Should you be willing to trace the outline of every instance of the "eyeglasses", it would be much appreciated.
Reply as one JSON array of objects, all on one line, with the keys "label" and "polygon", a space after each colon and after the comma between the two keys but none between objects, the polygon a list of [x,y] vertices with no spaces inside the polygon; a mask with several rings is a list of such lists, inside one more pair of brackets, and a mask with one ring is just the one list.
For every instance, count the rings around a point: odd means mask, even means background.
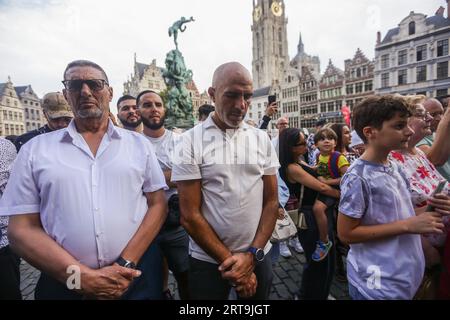
[{"label": "eyeglasses", "polygon": [[427,121],[429,119],[431,120],[433,118],[429,112],[424,113],[416,114],[415,114],[412,116],[422,120]]},{"label": "eyeglasses", "polygon": [[62,81],[66,89],[73,92],[78,92],[82,90],[83,84],[85,84],[89,87],[91,91],[100,91],[104,88],[105,84],[109,85],[107,81],[102,79],[94,79],[84,80],[78,79],[76,80],[68,80]]}]

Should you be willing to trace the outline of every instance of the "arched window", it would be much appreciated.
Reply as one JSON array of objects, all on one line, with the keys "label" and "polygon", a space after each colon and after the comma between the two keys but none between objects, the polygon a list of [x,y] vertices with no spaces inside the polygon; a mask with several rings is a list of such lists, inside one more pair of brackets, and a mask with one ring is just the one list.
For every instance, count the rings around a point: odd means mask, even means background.
[{"label": "arched window", "polygon": [[415,34],[415,22],[413,21],[412,20],[409,24],[409,35],[411,35]]}]

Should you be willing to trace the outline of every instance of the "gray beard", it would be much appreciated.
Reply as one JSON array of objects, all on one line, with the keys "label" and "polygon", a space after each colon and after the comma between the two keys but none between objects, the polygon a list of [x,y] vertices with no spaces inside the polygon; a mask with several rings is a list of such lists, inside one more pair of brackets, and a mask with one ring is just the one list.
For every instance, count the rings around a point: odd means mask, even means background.
[{"label": "gray beard", "polygon": [[90,109],[88,110],[78,110],[76,113],[78,117],[78,118],[85,119],[100,119],[104,115],[104,111],[100,109],[93,109],[95,110]]}]

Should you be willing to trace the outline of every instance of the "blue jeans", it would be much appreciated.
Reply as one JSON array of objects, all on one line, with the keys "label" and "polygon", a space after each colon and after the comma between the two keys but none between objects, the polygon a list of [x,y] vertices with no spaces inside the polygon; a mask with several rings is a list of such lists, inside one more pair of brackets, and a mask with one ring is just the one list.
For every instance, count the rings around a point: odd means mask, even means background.
[{"label": "blue jeans", "polygon": [[352,300],[369,300],[359,292],[357,288],[350,283],[348,283],[348,286],[349,294]]},{"label": "blue jeans", "polygon": [[[327,300],[334,275],[335,261],[336,251],[334,243],[329,252],[327,257],[323,260],[319,262],[312,261],[312,255],[316,247],[316,243],[319,239],[319,234],[316,221],[312,210],[312,206],[304,206],[301,210],[305,215],[305,219],[308,227],[306,230],[300,229],[298,233],[299,240],[304,250],[305,256],[307,261],[303,269],[303,274],[299,294],[299,299],[304,300]],[[326,212],[328,220],[328,232],[329,238],[334,242],[334,233],[333,220],[334,208],[328,208]]]},{"label": "blue jeans", "polygon": [[270,257],[273,265],[277,263],[278,263],[279,258],[280,254],[280,246],[279,242],[274,242],[273,244],[272,242],[272,247],[270,253]]}]

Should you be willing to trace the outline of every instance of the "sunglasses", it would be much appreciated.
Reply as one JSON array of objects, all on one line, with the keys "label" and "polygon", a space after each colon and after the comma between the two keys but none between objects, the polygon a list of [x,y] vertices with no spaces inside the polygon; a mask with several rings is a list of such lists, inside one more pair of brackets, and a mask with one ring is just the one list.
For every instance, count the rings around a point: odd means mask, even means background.
[{"label": "sunglasses", "polygon": [[306,146],[306,142],[300,142],[302,143],[298,143],[293,146],[297,147],[302,146]]},{"label": "sunglasses", "polygon": [[73,92],[78,92],[82,90],[83,84],[85,84],[89,87],[91,91],[100,91],[104,88],[105,84],[109,85],[106,80],[101,79],[97,79],[83,80],[79,79],[77,80],[68,80],[62,81],[66,89]]}]

